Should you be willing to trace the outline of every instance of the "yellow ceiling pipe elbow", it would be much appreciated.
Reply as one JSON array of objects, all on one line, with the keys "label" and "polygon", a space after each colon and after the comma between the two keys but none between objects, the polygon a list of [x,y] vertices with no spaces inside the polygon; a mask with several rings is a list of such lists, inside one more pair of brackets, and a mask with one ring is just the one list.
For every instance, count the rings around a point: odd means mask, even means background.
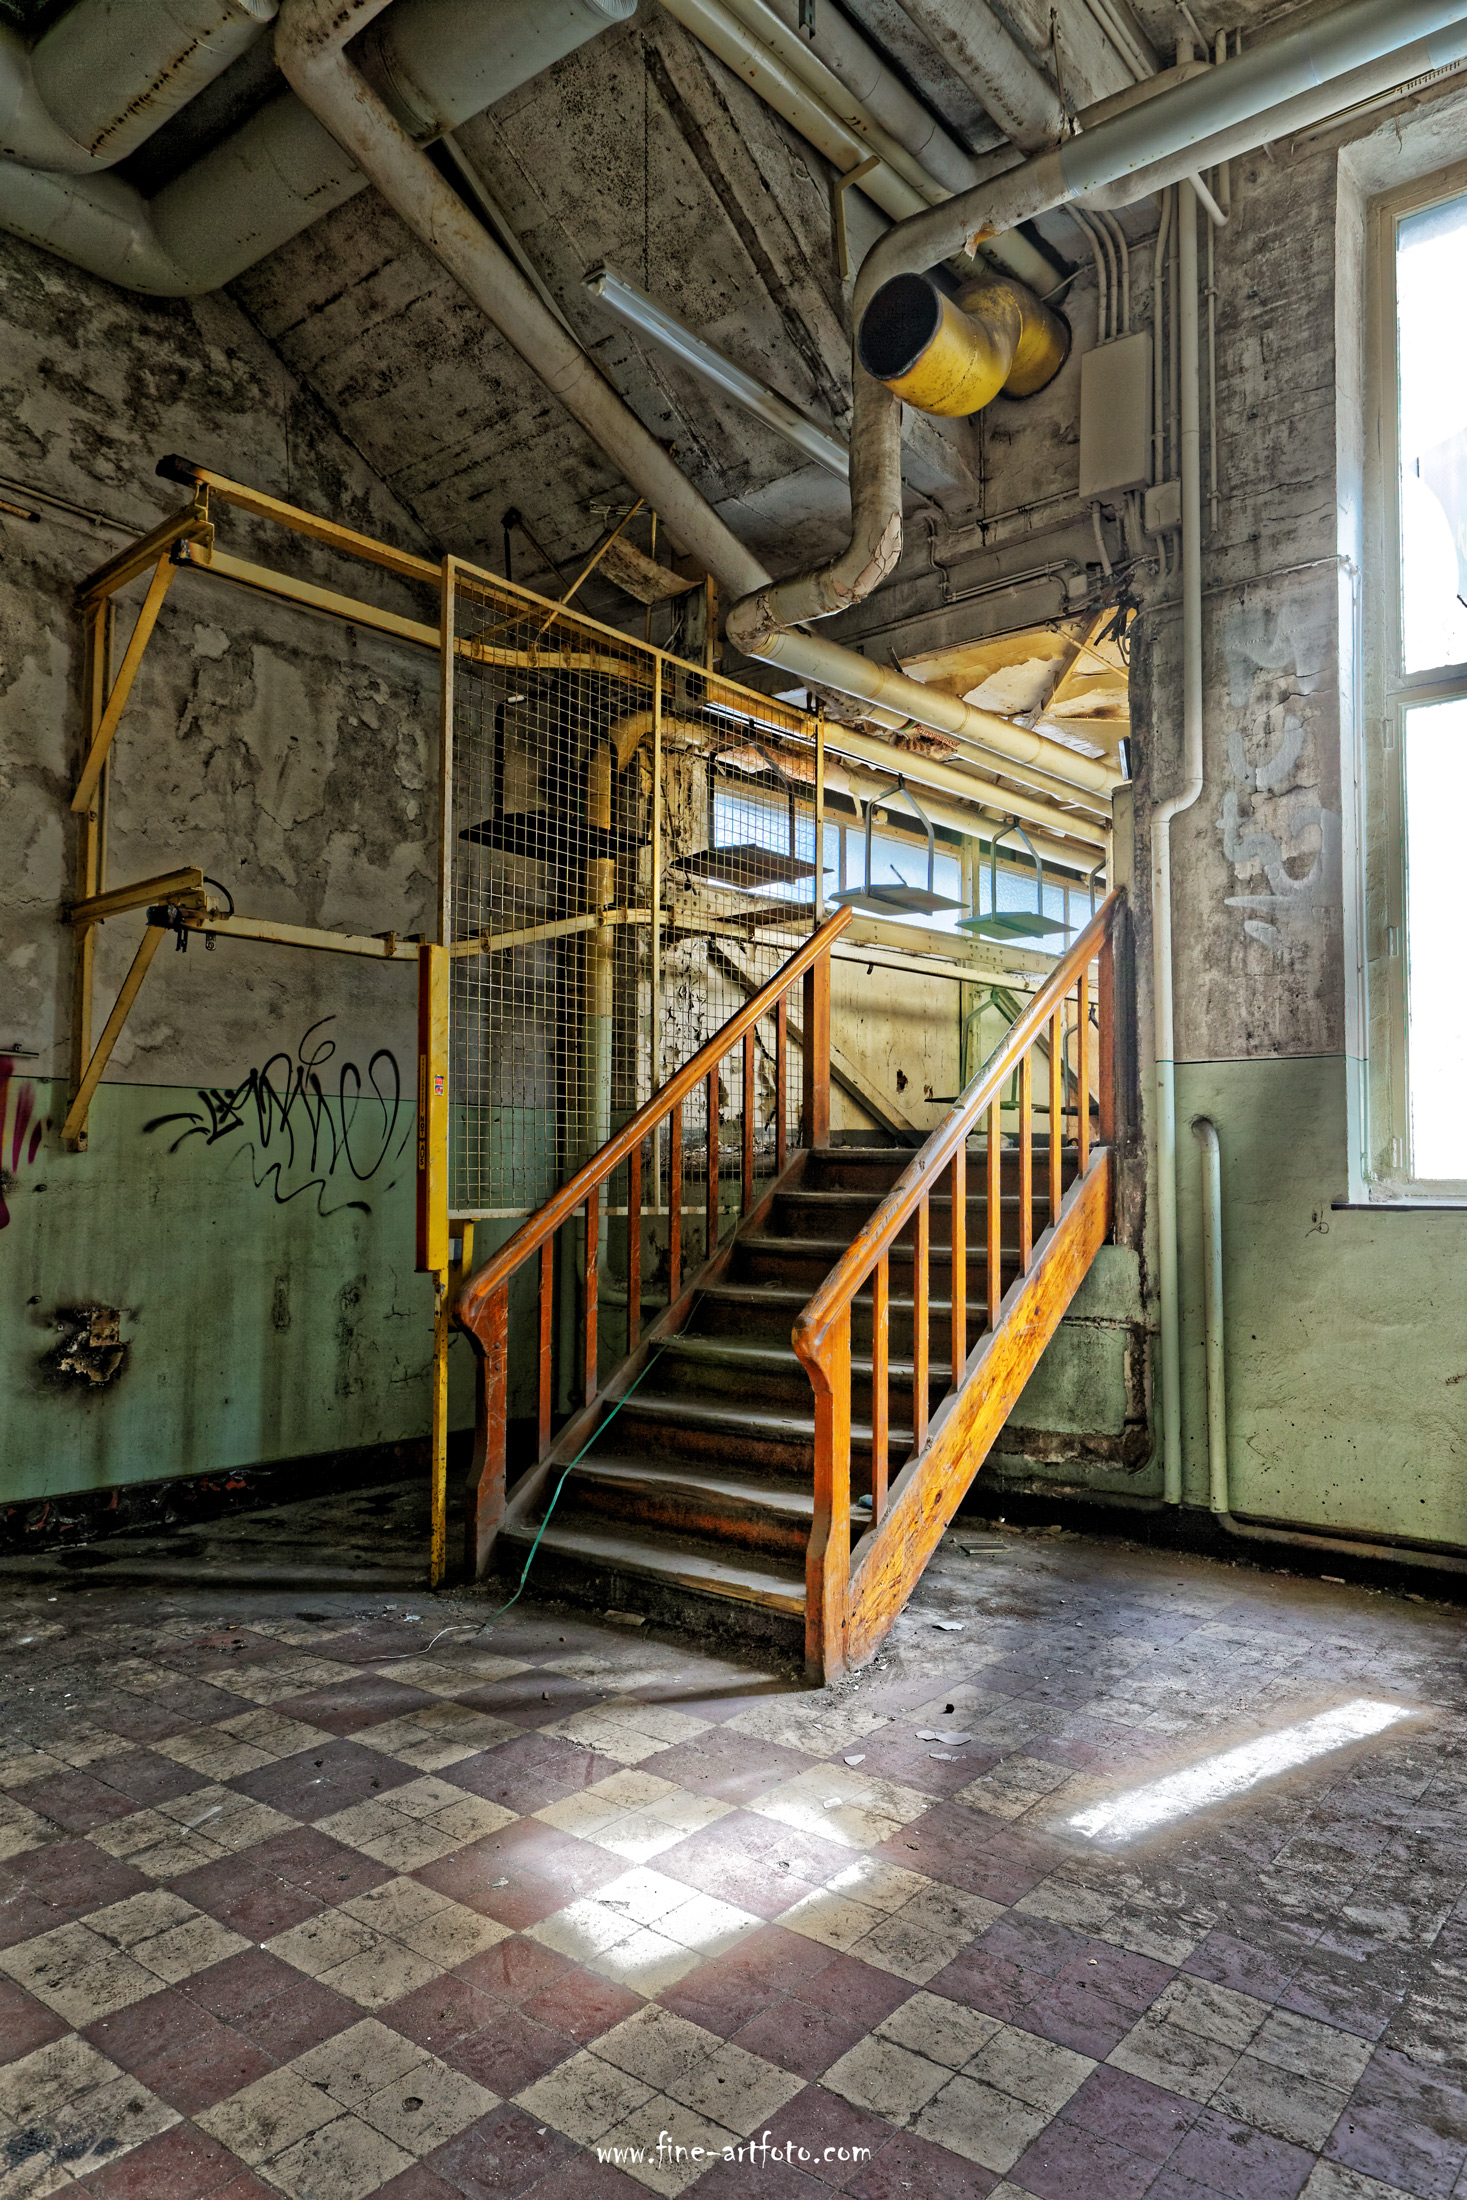
[{"label": "yellow ceiling pipe elbow", "polygon": [[987,277],[967,287],[955,301],[924,275],[903,274],[878,289],[861,320],[857,345],[862,367],[904,401],[926,412],[957,418],[979,411],[1000,393],[1023,398],[1046,386],[1069,354],[1070,332],[1067,323],[1018,281]]}]

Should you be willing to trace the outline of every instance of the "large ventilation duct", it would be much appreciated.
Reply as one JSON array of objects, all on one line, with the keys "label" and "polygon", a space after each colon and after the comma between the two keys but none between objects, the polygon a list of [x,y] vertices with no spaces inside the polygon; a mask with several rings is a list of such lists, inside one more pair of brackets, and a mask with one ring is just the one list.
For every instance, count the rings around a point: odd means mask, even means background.
[{"label": "large ventilation duct", "polygon": [[0,23],[0,157],[65,173],[82,174],[113,165],[131,153],[253,44],[276,15],[275,0],[96,0],[79,0],[30,47],[15,29]]},{"label": "large ventilation duct", "polygon": [[[110,281],[154,295],[198,295],[221,286],[365,188],[367,178],[310,110],[284,88],[232,134],[149,200],[118,177],[82,178],[45,167],[0,162],[0,226]],[[479,0],[397,0],[390,17],[363,40],[362,66],[378,84],[387,107],[413,138],[428,139],[457,126],[636,9],[636,0]],[[152,14],[133,0],[113,0],[130,20]],[[80,12],[108,14],[107,0],[82,0]]]},{"label": "large ventilation duct", "polygon": [[1066,321],[1015,279],[982,279],[951,298],[926,276],[909,274],[896,277],[877,292],[859,325],[857,347],[861,367],[905,403],[939,416],[960,417],[976,413],[1002,392],[1015,399],[1033,395],[1049,384],[1068,356],[1072,334]]}]

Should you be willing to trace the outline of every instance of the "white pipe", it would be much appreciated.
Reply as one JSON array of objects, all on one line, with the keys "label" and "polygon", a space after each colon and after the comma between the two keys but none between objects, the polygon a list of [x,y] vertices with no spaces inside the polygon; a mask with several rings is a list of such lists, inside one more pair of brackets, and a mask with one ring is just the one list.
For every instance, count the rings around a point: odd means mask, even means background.
[{"label": "white pipe", "polygon": [[276,13],[276,0],[149,0],[119,7],[114,0],[79,0],[31,46],[9,25],[0,25],[0,156],[70,175],[108,168],[131,153],[259,39]]},{"label": "white pipe", "polygon": [[[825,738],[828,751],[884,771],[899,771],[920,787],[1021,817],[1082,843],[1087,848],[1108,849],[1110,838],[1109,824],[1086,815],[1072,815],[1019,791],[999,787],[944,760],[893,748],[889,743],[832,720],[827,720]],[[1067,860],[1079,861],[1080,850]]]},{"label": "white pipe", "polygon": [[1193,805],[1203,789],[1203,743],[1199,316],[1196,200],[1185,180],[1178,189],[1181,431],[1180,444],[1183,632],[1181,784],[1175,793],[1154,805],[1151,824],[1151,895],[1157,1146],[1161,1388],[1161,1438],[1164,1497],[1169,1504],[1182,1503],[1179,1280],[1178,1276],[1175,1057],[1170,824],[1173,818]]},{"label": "white pipe", "polygon": [[[75,176],[0,160],[0,226],[112,282],[153,295],[190,297],[219,288],[365,188],[367,179],[310,111],[286,88],[149,200],[118,175]],[[396,0],[391,19],[363,57],[390,87],[400,113],[418,117],[423,134],[454,127],[634,10],[636,0],[497,0],[493,9],[448,0]]]},{"label": "white pipe", "polygon": [[[663,0],[669,12],[843,174],[864,163],[874,151],[878,162],[855,186],[896,223],[948,200],[956,194],[931,174],[850,95],[845,85],[798,41],[760,0]],[[1022,279],[1043,292],[1053,279],[1053,266],[1020,235],[1004,237],[1000,255]]]},{"label": "white pipe", "polygon": [[793,444],[806,457],[842,479],[849,479],[849,453],[847,445],[686,327],[628,280],[604,264],[584,277],[585,287],[620,318]]},{"label": "white pipe", "polygon": [[1056,145],[1070,124],[1059,94],[984,0],[904,0],[905,10],[952,69],[982,103],[1003,134],[1028,154]]},{"label": "white pipe", "polygon": [[378,16],[388,0],[284,0],[276,36],[276,58],[290,85],[423,244],[602,448],[614,456],[629,483],[652,504],[674,537],[729,591],[763,579],[763,569],[675,464],[451,188],[345,53],[345,45]]}]

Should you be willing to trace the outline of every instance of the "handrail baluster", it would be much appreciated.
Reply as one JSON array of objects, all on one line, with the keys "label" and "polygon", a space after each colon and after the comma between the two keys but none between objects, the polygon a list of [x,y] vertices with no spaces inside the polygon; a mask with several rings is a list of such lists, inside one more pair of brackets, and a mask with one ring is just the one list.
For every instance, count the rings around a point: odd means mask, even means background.
[{"label": "handrail baluster", "polygon": [[716,1064],[707,1074],[707,1174],[705,1258],[711,1258],[718,1245],[719,1230],[720,1114],[719,1110],[720,1068]]},{"label": "handrail baluster", "polygon": [[877,1263],[873,1278],[872,1349],[872,1387],[871,1516],[873,1524],[879,1521],[885,1511],[889,1464],[889,1256],[884,1254]]},{"label": "handrail baluster", "polygon": [[776,1060],[775,1083],[775,1174],[781,1177],[786,1166],[788,1138],[787,1119],[788,1003],[788,989],[779,995],[775,1008],[775,1044]]},{"label": "handrail baluster", "polygon": [[929,1411],[929,1319],[930,1217],[928,1201],[924,1196],[917,1207],[914,1220],[913,1273],[913,1417],[914,1449],[920,1450],[926,1439]]},{"label": "handrail baluster", "polygon": [[960,1387],[967,1353],[966,1144],[962,1142],[955,1148],[950,1166],[951,1208],[950,1230],[951,1320],[950,1353],[953,1389]]},{"label": "handrail baluster", "polygon": [[537,1459],[543,1458],[549,1449],[552,1422],[554,1290],[554,1238],[546,1238],[540,1249],[539,1308],[539,1354],[537,1396]]},{"label": "handrail baluster", "polygon": [[1032,1057],[1032,1048],[1023,1054],[1019,1067],[1019,1168],[1018,1267],[1021,1275],[1027,1275],[1032,1262],[1033,1238]]},{"label": "handrail baluster", "polygon": [[986,1275],[987,1329],[996,1330],[1002,1294],[1002,1166],[1001,1085],[995,1085],[988,1112],[986,1188],[987,1200],[987,1271]]},{"label": "handrail baluster", "polygon": [[748,1216],[754,1203],[755,1106],[755,1032],[751,1026],[743,1039],[742,1130],[742,1153],[741,1216]]},{"label": "handrail baluster", "polygon": [[683,1139],[683,1108],[680,1100],[671,1110],[669,1122],[669,1303],[675,1303],[680,1294],[682,1261]]},{"label": "handrail baluster", "polygon": [[1049,1020],[1049,1127],[1050,1149],[1049,1184],[1049,1220],[1052,1225],[1058,1222],[1063,1197],[1064,1049],[1063,1011],[1060,1003]]},{"label": "handrail baluster", "polygon": [[1082,1179],[1087,1169],[1090,1141],[1089,1028],[1089,967],[1080,970],[1077,982],[1077,1136],[1078,1173]]},{"label": "handrail baluster", "polygon": [[584,1399],[587,1403],[595,1395],[598,1385],[599,1347],[599,1221],[600,1207],[599,1186],[593,1186],[587,1195],[585,1207],[584,1360]]},{"label": "handrail baluster", "polygon": [[628,1253],[627,1296],[628,1312],[627,1351],[635,1350],[640,1338],[641,1319],[642,1213],[642,1148],[639,1142],[628,1157],[627,1235]]}]

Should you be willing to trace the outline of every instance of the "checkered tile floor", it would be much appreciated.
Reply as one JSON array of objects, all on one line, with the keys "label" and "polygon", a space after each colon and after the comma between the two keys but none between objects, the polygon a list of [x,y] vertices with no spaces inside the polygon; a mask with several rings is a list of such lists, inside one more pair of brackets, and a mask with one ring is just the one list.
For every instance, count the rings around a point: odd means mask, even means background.
[{"label": "checkered tile floor", "polygon": [[[77,2185],[102,2200],[635,2200],[639,2193],[934,2200],[986,2194],[1041,2200],[1443,2200],[1467,2193],[1467,1800],[1461,1621],[1447,1609],[1066,1539],[956,1537],[874,1669],[826,1694],[683,1642],[544,1608],[517,1609],[489,1635],[432,1636],[471,1607],[428,1599],[414,1616],[336,1595],[312,1618],[270,1592],[217,1597],[10,1589],[3,1632],[10,1691],[0,1768],[0,2200],[30,2200]],[[1362,1691],[1418,1706],[1410,1725],[1129,1850],[1093,1849],[1065,1823],[1083,1803]]]}]

